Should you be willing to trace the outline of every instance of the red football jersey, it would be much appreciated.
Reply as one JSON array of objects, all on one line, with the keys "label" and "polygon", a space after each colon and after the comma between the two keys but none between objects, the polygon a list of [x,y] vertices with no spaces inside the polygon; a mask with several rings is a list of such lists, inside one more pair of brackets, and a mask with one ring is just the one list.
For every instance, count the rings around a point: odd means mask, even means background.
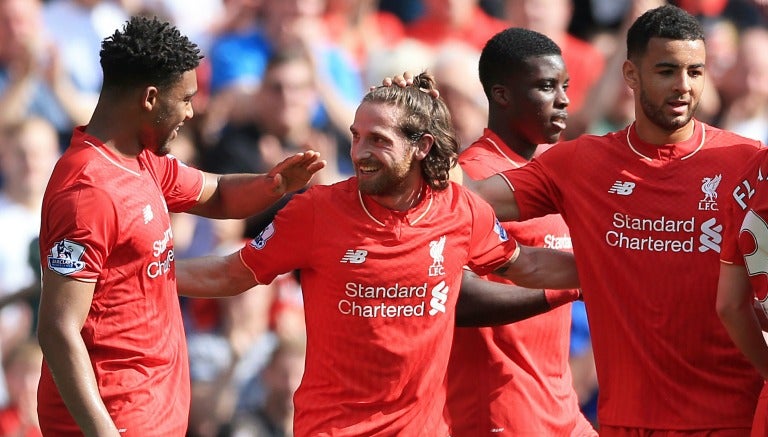
[{"label": "red football jersey", "polygon": [[[768,215],[768,190],[764,187],[768,176],[768,150],[763,149],[742,169],[741,176],[725,201],[724,216],[725,225],[721,258],[722,262],[741,265],[746,267],[750,284],[755,296],[759,301],[764,311],[768,314],[768,269],[765,261],[768,255],[768,225],[765,220]],[[768,394],[768,385],[765,384],[755,414],[753,435],[762,435],[768,423],[768,411],[765,407]]]},{"label": "red football jersey", "polygon": [[[172,157],[159,157],[145,150],[134,160],[115,155],[99,141],[79,128],[74,131],[72,142],[55,167],[44,197],[40,241],[41,267],[78,280],[95,283],[93,302],[82,330],[82,335],[93,365],[101,396],[118,429],[124,430],[122,436],[173,435],[182,436],[186,432],[190,397],[188,359],[173,266],[173,238],[168,211],[181,212],[196,204],[202,189],[202,172],[185,166]],[[42,430],[47,435],[81,435],[62,400],[44,360],[38,395],[38,411]]]},{"label": "red football jersey", "polygon": [[746,266],[749,274],[749,279],[756,296],[761,302],[765,310],[768,310],[768,273],[764,262],[768,248],[768,226],[764,220],[768,215],[768,191],[763,187],[768,176],[768,150],[761,150],[744,168],[730,197],[726,199],[725,234],[723,238],[723,250],[721,256],[721,261]]},{"label": "red football jersey", "polygon": [[305,375],[295,397],[295,435],[371,436],[375,435],[448,436],[448,428],[443,415],[445,399],[445,379],[454,325],[455,307],[464,265],[468,265],[480,274],[487,274],[518,254],[517,242],[507,238],[489,205],[456,183],[441,191],[426,190],[420,203],[406,213],[386,209],[358,192],[356,177],[331,186],[316,186],[292,199],[261,234],[241,250],[241,257],[262,284],[270,282],[279,274],[299,268],[306,316],[308,342]]},{"label": "red football jersey", "polygon": [[[570,305],[565,305],[549,312],[520,322],[492,328],[456,328],[449,366],[447,408],[453,436],[507,435],[569,435],[578,426],[590,426],[579,410],[578,399],[573,387],[568,359],[570,331]],[[486,178],[503,171],[524,166],[528,161],[515,153],[492,131],[486,128],[483,135],[460,155],[459,162],[465,172],[474,179]],[[506,222],[502,224],[510,236],[523,245],[571,251],[571,241],[567,226],[559,215],[553,214],[523,222]],[[497,282],[512,283],[508,280],[490,275],[490,279]]]},{"label": "red football jersey", "polygon": [[632,127],[600,137],[587,136],[557,145],[523,168],[503,173],[513,188],[523,219],[560,211],[569,227],[589,320],[600,388],[598,417],[600,424],[658,429],[705,429],[750,427],[762,379],[732,342],[714,310],[723,222],[718,195],[734,184],[740,167],[756,153],[761,143],[697,122],[691,139],[682,143],[657,146],[642,142]]}]

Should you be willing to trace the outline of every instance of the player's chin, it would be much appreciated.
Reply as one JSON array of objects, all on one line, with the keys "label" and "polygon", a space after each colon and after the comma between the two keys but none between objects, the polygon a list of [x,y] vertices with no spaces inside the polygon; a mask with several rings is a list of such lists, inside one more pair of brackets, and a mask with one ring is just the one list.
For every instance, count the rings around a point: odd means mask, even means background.
[{"label": "player's chin", "polygon": [[557,143],[560,139],[562,133],[563,133],[564,129],[558,126],[552,125],[544,134],[541,141],[537,142],[540,144],[552,144]]}]

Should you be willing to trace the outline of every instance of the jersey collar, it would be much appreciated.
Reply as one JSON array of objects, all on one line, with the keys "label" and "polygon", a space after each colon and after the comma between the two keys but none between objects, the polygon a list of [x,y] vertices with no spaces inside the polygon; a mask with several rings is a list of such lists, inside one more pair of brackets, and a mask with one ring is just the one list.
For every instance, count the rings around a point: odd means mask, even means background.
[{"label": "jersey collar", "polygon": [[519,168],[527,164],[527,160],[515,152],[504,143],[492,130],[485,128],[482,136],[480,140],[486,143],[491,149],[496,151],[500,155],[504,157],[509,164],[515,168]]},{"label": "jersey collar", "polygon": [[658,160],[666,161],[671,160],[685,160],[692,156],[702,148],[706,139],[706,132],[702,123],[692,119],[694,123],[694,131],[690,138],[682,142],[659,145],[652,144],[645,142],[638,136],[634,122],[627,128],[626,135],[627,144],[630,150],[642,158],[649,161]]},{"label": "jersey collar", "polygon": [[388,227],[400,222],[404,221],[412,225],[414,225],[424,218],[431,209],[434,198],[434,192],[426,183],[425,185],[422,197],[418,204],[406,211],[395,211],[385,207],[374,201],[368,196],[362,193],[358,189],[357,193],[360,204],[367,216],[374,222],[383,227]]}]

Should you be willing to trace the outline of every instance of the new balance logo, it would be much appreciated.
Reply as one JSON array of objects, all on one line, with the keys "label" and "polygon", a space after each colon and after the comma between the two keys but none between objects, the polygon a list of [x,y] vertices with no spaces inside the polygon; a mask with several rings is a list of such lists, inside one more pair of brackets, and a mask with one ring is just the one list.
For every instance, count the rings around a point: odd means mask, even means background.
[{"label": "new balance logo", "polygon": [[358,250],[348,249],[340,261],[342,263],[361,264],[365,262],[368,252],[367,250],[359,249]]},{"label": "new balance logo", "polygon": [[634,182],[623,182],[617,180],[611,187],[608,191],[608,193],[616,194],[624,196],[631,195],[636,185]]}]

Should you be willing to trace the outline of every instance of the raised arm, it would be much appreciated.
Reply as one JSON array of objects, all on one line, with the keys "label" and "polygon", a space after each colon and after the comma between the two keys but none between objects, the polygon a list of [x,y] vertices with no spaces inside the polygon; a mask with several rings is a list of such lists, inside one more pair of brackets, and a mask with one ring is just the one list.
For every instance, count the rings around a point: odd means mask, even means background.
[{"label": "raised arm", "polygon": [[721,263],[716,305],[717,313],[734,343],[757,369],[764,379],[768,379],[768,350],[754,305],[754,297],[745,266]]},{"label": "raised arm", "polygon": [[470,271],[465,271],[463,276],[461,289],[456,308],[456,326],[496,326],[516,322],[548,311],[561,305],[577,299],[580,294],[578,290],[543,290],[529,289],[513,285],[499,283],[485,280]]},{"label": "raised arm", "polygon": [[96,283],[81,282],[58,274],[47,269],[43,269],[41,302],[39,311],[38,338],[44,357],[63,400],[73,418],[86,436],[121,436],[111,418],[99,393],[98,386],[88,351],[80,333],[91,305]]},{"label": "raised arm", "polygon": [[176,260],[176,274],[178,294],[183,296],[204,298],[225,297],[239,294],[253,287],[258,284],[253,274],[241,261],[239,251],[226,256],[213,256]]},{"label": "raised arm", "polygon": [[319,160],[319,154],[313,150],[296,154],[285,159],[265,174],[239,174],[217,175],[206,173],[203,191],[199,203],[187,212],[211,218],[245,218],[260,212],[273,204],[285,194],[298,190],[306,186],[316,172],[325,167],[325,161]]}]

